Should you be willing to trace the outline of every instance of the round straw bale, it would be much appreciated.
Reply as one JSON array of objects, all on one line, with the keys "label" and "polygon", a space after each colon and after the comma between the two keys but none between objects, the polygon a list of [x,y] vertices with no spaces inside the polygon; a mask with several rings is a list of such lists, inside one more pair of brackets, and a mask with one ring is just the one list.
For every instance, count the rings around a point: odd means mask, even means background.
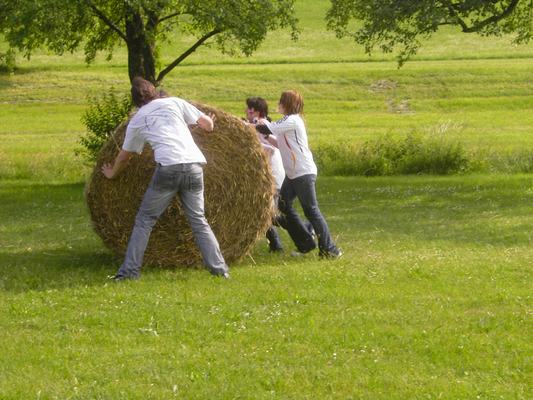
[{"label": "round straw bale", "polygon": [[[202,112],[215,114],[215,128],[213,132],[206,132],[199,128],[192,129],[194,140],[205,155],[207,163],[204,169],[204,191],[206,216],[219,243],[226,262],[230,263],[242,257],[266,231],[271,223],[273,184],[269,163],[258,140],[254,129],[245,125],[237,118],[212,107],[194,103]],[[142,155],[133,157],[124,171],[114,180],[107,180],[101,172],[101,166],[114,160],[124,140],[127,123],[120,125],[101,150],[91,177],[86,187],[86,198],[94,228],[106,246],[120,256],[124,255],[140,203],[151,178],[155,165],[153,153],[149,145],[145,146]],[[201,265],[202,259],[177,196],[163,214],[153,229],[144,259],[145,264],[164,266],[191,265]]]}]

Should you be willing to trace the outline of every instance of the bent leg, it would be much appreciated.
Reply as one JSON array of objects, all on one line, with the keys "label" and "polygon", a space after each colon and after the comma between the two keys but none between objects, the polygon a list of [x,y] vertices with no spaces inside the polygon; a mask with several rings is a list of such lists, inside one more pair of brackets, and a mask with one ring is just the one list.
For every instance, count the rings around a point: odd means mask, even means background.
[{"label": "bent leg", "polygon": [[286,228],[291,238],[300,252],[306,253],[316,248],[316,244],[293,206],[293,202],[297,195],[294,185],[295,181],[288,178],[285,178],[280,191],[280,197],[278,205],[280,212],[284,215],[283,227]]}]

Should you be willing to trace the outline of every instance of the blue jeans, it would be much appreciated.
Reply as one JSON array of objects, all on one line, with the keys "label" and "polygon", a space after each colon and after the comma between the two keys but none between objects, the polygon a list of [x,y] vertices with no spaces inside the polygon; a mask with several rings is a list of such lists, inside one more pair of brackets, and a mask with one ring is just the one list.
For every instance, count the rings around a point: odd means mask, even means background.
[{"label": "blue jeans", "polygon": [[309,230],[302,221],[293,206],[293,202],[297,196],[300,202],[305,215],[312,225],[317,236],[320,255],[337,254],[338,250],[331,238],[327,224],[319,209],[316,194],[316,175],[312,174],[308,174],[293,179],[285,178],[280,191],[280,195],[279,208],[285,217],[286,229],[300,252],[306,253],[317,247]]},{"label": "blue jeans", "polygon": [[205,264],[212,274],[219,275],[229,271],[221,253],[218,242],[211,229],[204,215],[203,178],[203,170],[201,164],[193,163],[191,164],[179,164],[167,166],[157,166],[148,188],[144,196],[135,220],[135,224],[128,245],[124,262],[116,275],[135,279],[139,277],[144,255],[152,229],[160,216],[166,209],[174,197],[178,194],[195,239]]}]

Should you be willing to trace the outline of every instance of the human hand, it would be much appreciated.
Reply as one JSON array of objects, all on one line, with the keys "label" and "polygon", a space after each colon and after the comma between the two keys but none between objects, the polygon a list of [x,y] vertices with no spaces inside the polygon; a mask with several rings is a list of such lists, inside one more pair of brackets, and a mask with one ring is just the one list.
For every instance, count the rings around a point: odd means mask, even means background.
[{"label": "human hand", "polygon": [[101,167],[101,171],[106,178],[111,179],[113,178],[113,167],[110,163],[106,163]]}]

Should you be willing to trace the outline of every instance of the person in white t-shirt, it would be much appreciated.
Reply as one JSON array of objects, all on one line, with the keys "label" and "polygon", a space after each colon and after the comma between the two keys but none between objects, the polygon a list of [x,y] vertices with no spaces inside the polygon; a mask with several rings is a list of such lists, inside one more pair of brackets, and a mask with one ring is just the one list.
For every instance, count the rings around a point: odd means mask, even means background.
[{"label": "person in white t-shirt", "polygon": [[146,142],[152,147],[157,165],[152,179],[144,196],[135,220],[135,224],[128,245],[124,261],[113,279],[117,281],[139,278],[144,254],[153,227],[177,193],[178,194],[205,264],[213,275],[229,278],[229,270],[221,253],[219,244],[204,215],[203,176],[202,165],[206,163],[206,159],[194,141],[188,126],[194,124],[207,131],[212,131],[214,127],[214,116],[206,115],[185,100],[175,97],[160,97],[152,83],[140,77],[133,78],[131,91],[133,103],[139,108],[128,124],[123,146],[113,164],[105,164],[102,168],[102,173],[109,179],[113,179],[126,167],[129,160],[135,153],[141,153]]},{"label": "person in white t-shirt", "polygon": [[[306,228],[293,206],[295,198],[299,199],[306,218],[311,222],[318,239],[319,255],[326,258],[339,258],[343,252],[335,245],[331,237],[328,226],[318,206],[315,186],[317,174],[317,168],[314,162],[312,154],[309,148],[306,128],[302,116],[304,104],[302,96],[297,91],[286,91],[281,94],[278,110],[284,117],[273,123],[263,118],[256,127],[267,139],[272,144],[279,148],[281,155],[286,175],[280,191],[279,209],[286,218],[287,228],[300,253],[307,253],[317,247],[311,233]],[[306,240],[301,240],[302,236]]]}]

